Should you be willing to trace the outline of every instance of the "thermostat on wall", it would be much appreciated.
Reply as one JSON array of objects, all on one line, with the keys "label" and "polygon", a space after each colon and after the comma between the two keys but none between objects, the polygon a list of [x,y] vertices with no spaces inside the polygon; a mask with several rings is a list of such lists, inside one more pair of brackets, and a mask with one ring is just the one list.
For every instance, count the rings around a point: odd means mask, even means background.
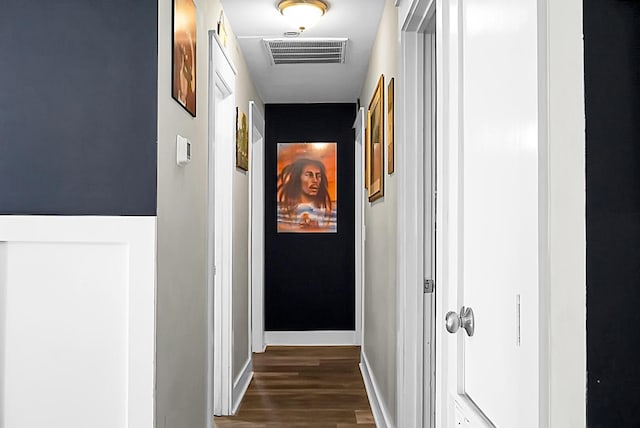
[{"label": "thermostat on wall", "polygon": [[177,163],[179,166],[183,166],[190,162],[191,158],[191,144],[189,140],[177,134]]}]

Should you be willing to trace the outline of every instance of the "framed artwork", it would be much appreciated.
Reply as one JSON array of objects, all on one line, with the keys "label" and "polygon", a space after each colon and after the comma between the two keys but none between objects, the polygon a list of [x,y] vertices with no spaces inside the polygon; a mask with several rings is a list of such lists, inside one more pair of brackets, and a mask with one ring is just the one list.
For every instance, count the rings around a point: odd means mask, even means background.
[{"label": "framed artwork", "polygon": [[224,11],[221,11],[220,14],[219,19],[217,23],[217,31],[216,31],[223,46],[226,48],[227,44],[228,34],[226,28],[224,16]]},{"label": "framed artwork", "polygon": [[388,174],[394,173],[394,78],[391,78],[390,82],[388,86],[387,97],[387,168]]},{"label": "framed artwork", "polygon": [[366,125],[365,130],[365,157],[364,174],[365,172],[364,183],[365,189],[369,189],[369,185],[370,155],[370,134],[371,112],[367,111]]},{"label": "framed artwork", "polygon": [[172,59],[172,97],[186,110],[194,117],[196,116],[196,8],[193,0],[173,0],[173,33],[172,44],[173,48]]},{"label": "framed artwork", "polygon": [[277,233],[337,233],[337,142],[300,142],[298,143],[278,143],[277,152],[278,157],[277,168]]},{"label": "framed artwork", "polygon": [[236,107],[236,167],[248,172],[249,164],[248,141],[248,134],[247,117],[245,113],[240,111],[238,107]]},{"label": "framed artwork", "polygon": [[369,105],[369,110],[370,114],[368,123],[369,133],[369,142],[368,144],[369,150],[368,184],[369,182],[368,193],[369,201],[372,202],[383,196],[384,178],[384,106],[383,102],[384,80],[384,76],[381,75]]}]

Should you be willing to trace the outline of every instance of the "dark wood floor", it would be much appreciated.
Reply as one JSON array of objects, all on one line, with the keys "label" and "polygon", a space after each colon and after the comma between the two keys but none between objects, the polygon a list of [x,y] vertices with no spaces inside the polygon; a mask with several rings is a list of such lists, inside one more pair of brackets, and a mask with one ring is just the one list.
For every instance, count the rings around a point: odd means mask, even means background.
[{"label": "dark wood floor", "polygon": [[255,354],[253,362],[254,377],[236,415],[232,417],[215,417],[216,427],[277,427],[288,428],[303,427],[362,428],[375,427],[373,418],[361,375],[358,367],[360,351],[360,347],[268,347],[264,354]]}]

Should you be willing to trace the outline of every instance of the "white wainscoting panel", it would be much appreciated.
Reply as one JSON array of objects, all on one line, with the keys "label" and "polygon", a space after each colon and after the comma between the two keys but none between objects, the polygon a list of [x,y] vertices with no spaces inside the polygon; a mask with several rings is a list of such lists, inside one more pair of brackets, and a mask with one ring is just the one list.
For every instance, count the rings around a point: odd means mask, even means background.
[{"label": "white wainscoting panel", "polygon": [[0,364],[0,427],[7,428],[46,426],[50,428],[139,428],[153,428],[155,313],[155,217],[71,217],[49,216],[0,216]]}]

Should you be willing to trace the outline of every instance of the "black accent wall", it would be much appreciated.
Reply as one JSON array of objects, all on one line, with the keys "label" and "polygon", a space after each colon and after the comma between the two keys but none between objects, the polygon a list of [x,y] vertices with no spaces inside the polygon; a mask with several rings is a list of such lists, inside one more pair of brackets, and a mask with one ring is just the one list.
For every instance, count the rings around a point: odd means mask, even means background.
[{"label": "black accent wall", "polygon": [[153,0],[66,0],[62,1],[4,0],[0,12],[0,175],[0,214],[121,215],[156,215],[157,63],[157,2]]},{"label": "black accent wall", "polygon": [[[352,126],[355,118],[356,104],[267,104],[265,110],[265,330],[270,331],[334,330],[355,330],[355,261],[354,150],[355,138]],[[277,142],[338,142],[337,208],[338,226],[336,234],[323,233],[315,234],[277,233],[277,203],[276,199],[277,153]]]},{"label": "black accent wall", "polygon": [[584,0],[584,12],[587,188],[587,364],[588,373],[587,414],[589,428],[640,427],[640,336],[637,331],[640,321],[638,306],[640,302],[640,2],[629,0]]}]

